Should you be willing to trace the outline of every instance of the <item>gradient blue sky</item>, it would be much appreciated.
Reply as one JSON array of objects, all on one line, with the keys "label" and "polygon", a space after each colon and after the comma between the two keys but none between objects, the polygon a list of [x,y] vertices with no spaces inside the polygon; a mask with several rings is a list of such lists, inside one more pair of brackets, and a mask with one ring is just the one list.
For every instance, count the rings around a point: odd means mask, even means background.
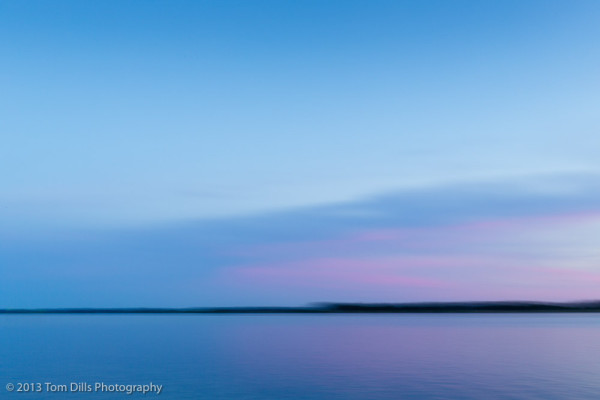
[{"label": "gradient blue sky", "polygon": [[344,1],[2,1],[0,7],[0,307],[73,306],[153,306],[297,304],[313,301],[402,301],[508,299],[571,300],[594,297],[600,281],[600,78],[600,2],[594,1]]}]

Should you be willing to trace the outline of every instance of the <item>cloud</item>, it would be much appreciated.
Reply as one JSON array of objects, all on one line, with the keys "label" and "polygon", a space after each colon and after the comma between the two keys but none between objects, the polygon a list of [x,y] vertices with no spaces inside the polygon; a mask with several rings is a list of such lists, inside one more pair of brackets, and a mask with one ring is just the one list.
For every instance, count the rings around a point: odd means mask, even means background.
[{"label": "cloud", "polygon": [[554,287],[558,271],[572,271],[569,290],[561,290],[561,296],[575,295],[585,280],[576,277],[596,276],[594,270],[600,263],[600,175],[535,176],[512,181],[478,182],[405,189],[353,201],[242,217],[196,220],[146,228],[63,233],[55,237],[3,241],[0,245],[0,264],[12,266],[2,270],[0,304],[49,306],[57,298],[63,299],[62,306],[73,306],[68,300],[87,306],[130,305],[185,305],[238,303],[269,298],[283,304],[291,293],[296,293],[294,299],[327,300],[328,293],[350,300],[360,291],[378,301],[378,288],[385,288],[388,302],[398,288],[411,295],[398,300],[428,300],[422,296],[453,299],[463,293],[506,293],[506,297],[530,293],[552,293],[548,288]]}]

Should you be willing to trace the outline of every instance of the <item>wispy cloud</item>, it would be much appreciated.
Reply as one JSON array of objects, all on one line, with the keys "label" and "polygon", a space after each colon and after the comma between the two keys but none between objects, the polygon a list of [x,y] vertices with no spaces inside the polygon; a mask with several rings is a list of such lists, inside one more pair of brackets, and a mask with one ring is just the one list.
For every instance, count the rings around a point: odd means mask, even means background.
[{"label": "wispy cloud", "polygon": [[[597,282],[600,252],[600,177],[592,175],[533,177],[512,182],[491,182],[460,184],[399,191],[356,201],[243,217],[193,221],[152,228],[97,232],[20,243],[5,241],[0,251],[3,264],[15,266],[3,272],[3,302],[20,297],[14,294],[24,285],[39,289],[38,300],[50,300],[55,291],[62,290],[66,298],[87,299],[86,306],[110,299],[132,305],[154,300],[171,305],[259,301],[279,302],[298,301],[352,299],[353,295],[367,299],[393,301],[396,292],[397,301],[436,299],[477,299],[472,296],[500,298],[533,298],[540,295],[545,300],[588,297],[592,295],[589,282]],[[171,287],[169,293],[162,292],[160,287]]]}]

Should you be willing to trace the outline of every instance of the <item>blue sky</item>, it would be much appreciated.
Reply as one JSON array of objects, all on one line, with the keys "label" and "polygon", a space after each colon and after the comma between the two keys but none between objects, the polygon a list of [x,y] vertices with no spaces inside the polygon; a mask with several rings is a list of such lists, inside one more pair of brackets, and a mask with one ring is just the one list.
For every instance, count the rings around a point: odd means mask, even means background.
[{"label": "blue sky", "polygon": [[[600,4],[595,1],[105,1],[7,1],[0,4],[0,172],[0,278],[0,306],[272,304],[328,300],[368,301],[455,300],[460,292],[474,297],[568,299],[591,295],[584,283],[597,271],[597,203],[600,84]],[[438,231],[451,222],[458,224],[491,224],[484,234],[472,225],[454,251],[461,254],[455,266],[440,272],[439,262],[452,259],[443,238],[456,237],[456,232]],[[568,291],[557,293],[550,282],[535,283],[544,270],[574,270]],[[397,235],[401,233],[428,243],[418,259]],[[287,257],[272,256],[283,242],[295,242]],[[377,246],[358,244],[366,236],[387,242]],[[483,235],[488,241],[473,245],[466,239]],[[422,257],[439,253],[438,265]],[[394,270],[410,264],[410,272]],[[308,244],[324,241],[332,246]]]}]

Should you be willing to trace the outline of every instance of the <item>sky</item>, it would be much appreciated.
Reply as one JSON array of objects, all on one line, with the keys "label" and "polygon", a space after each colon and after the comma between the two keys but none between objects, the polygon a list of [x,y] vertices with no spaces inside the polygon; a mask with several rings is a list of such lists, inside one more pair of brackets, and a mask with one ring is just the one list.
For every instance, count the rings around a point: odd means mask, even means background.
[{"label": "sky", "polygon": [[8,0],[0,3],[0,308],[74,307],[299,305],[323,301],[383,302],[503,300],[563,301],[597,299],[600,282],[600,51],[600,2],[590,0],[424,1],[232,1],[26,1]]}]

